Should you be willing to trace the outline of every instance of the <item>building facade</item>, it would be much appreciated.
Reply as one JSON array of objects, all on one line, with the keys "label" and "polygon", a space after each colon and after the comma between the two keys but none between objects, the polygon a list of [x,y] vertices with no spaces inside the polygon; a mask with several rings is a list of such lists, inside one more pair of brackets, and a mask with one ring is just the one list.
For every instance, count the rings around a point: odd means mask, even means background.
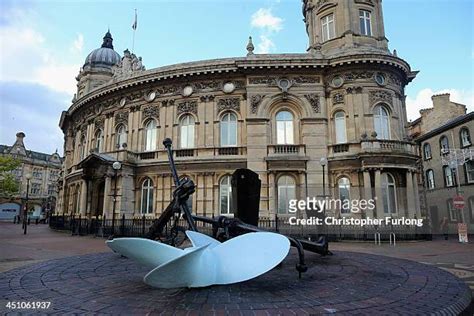
[{"label": "building facade", "polygon": [[[407,62],[388,50],[385,34],[380,0],[322,1],[304,0],[303,13],[309,40],[309,51],[298,54],[254,54],[251,39],[247,44],[247,56],[192,62],[145,70],[140,59],[126,50],[121,58],[113,49],[112,35],[107,31],[102,47],[90,53],[78,77],[78,92],[70,108],[62,114],[60,124],[65,136],[65,163],[59,203],[61,213],[91,216],[106,214],[110,218],[114,203],[116,213],[128,217],[160,214],[171,200],[173,182],[162,140],[167,137],[172,139],[179,174],[192,178],[198,187],[189,204],[195,214],[231,215],[230,200],[230,176],[237,168],[248,168],[258,173],[262,183],[260,209],[260,217],[285,216],[288,212],[288,201],[293,198],[320,197],[323,193],[341,199],[377,198],[377,208],[371,212],[354,213],[346,209],[331,209],[326,211],[336,216],[421,217],[417,179],[418,149],[408,138],[404,88],[416,75]],[[113,161],[121,161],[121,169],[116,171],[112,167]],[[327,158],[327,165],[321,166],[321,158]]]},{"label": "building facade", "polygon": [[[432,97],[434,107],[420,111],[421,117],[410,124],[409,131],[419,145],[423,163],[424,189],[420,198],[426,203],[426,209],[431,222],[433,233],[445,233],[448,228],[448,233],[457,233],[457,223],[468,223],[468,231],[472,232],[474,228],[474,150],[472,146],[471,134],[474,130],[474,112],[466,113],[466,105],[450,102],[450,94],[441,94]],[[466,203],[464,209],[460,211],[454,207],[453,201],[456,195],[462,195]],[[447,222],[447,227],[442,226],[444,218]]]},{"label": "building facade", "polygon": [[[6,156],[13,157],[21,162],[20,166],[12,171],[16,179],[19,183],[20,189],[18,195],[11,198],[3,197],[0,200],[0,219],[13,219],[15,215],[20,215],[21,206],[25,204],[27,193],[27,188],[29,188],[28,197],[28,208],[29,216],[35,218],[40,218],[46,216],[46,212],[54,212],[58,191],[58,182],[61,176],[62,166],[62,160],[58,153],[48,154],[32,151],[26,149],[24,143],[25,134],[19,131],[16,135],[16,141],[12,146],[0,145],[0,156]],[[32,176],[28,186],[28,175]]]}]

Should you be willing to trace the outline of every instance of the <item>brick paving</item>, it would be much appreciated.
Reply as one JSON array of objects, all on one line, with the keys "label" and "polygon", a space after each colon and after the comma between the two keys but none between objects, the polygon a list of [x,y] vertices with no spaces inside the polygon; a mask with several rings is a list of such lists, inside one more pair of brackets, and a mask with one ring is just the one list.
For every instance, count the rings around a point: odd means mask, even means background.
[{"label": "brick paving", "polygon": [[173,315],[275,315],[346,314],[402,315],[411,314],[427,314],[454,315],[464,310],[471,300],[470,291],[466,284],[451,274],[435,267],[401,259],[350,252],[336,252],[334,256],[322,258],[314,254],[307,254],[309,270],[300,281],[294,268],[298,257],[293,253],[285,259],[283,265],[256,279],[233,285],[208,287],[200,289],[154,289],[143,283],[142,278],[148,271],[127,258],[109,252],[56,259],[14,269],[0,274],[1,311],[5,313],[12,312],[5,308],[6,301],[52,301],[50,308],[41,312],[62,314],[69,313],[86,314]]}]

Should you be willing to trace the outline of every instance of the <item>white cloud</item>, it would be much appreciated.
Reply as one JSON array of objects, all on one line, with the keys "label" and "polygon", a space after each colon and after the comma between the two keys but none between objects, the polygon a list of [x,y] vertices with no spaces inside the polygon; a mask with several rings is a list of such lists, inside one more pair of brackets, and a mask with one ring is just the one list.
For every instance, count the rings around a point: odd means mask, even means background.
[{"label": "white cloud", "polygon": [[78,32],[77,37],[73,42],[71,46],[71,50],[72,52],[77,54],[81,54],[84,46],[84,38],[83,34],[79,33]]},{"label": "white cloud", "polygon": [[257,45],[256,53],[259,54],[265,54],[269,53],[275,48],[275,44],[274,43],[271,39],[264,35],[260,35],[260,41]]},{"label": "white cloud", "polygon": [[252,15],[251,24],[252,27],[266,29],[264,30],[278,32],[283,28],[283,19],[279,17],[274,16],[269,8],[261,8]]},{"label": "white cloud", "polygon": [[416,120],[419,116],[419,110],[432,107],[432,102],[431,97],[437,94],[450,93],[450,101],[466,105],[468,112],[474,111],[474,91],[470,90],[446,89],[435,91],[429,88],[426,88],[419,91],[415,97],[407,96],[406,100],[406,104],[408,120]]}]

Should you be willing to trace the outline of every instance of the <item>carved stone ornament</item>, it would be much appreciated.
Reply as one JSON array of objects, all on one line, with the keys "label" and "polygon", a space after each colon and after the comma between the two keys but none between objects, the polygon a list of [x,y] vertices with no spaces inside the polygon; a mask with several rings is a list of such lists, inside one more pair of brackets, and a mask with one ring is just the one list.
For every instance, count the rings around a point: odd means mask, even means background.
[{"label": "carved stone ornament", "polygon": [[306,94],[305,97],[309,102],[310,103],[312,108],[315,113],[319,113],[321,112],[320,105],[320,99],[319,94]]},{"label": "carved stone ornament", "polygon": [[98,129],[102,130],[104,126],[104,119],[102,118],[98,118],[94,120],[95,131],[96,130],[100,130]]},{"label": "carved stone ornament", "polygon": [[390,105],[392,101],[392,96],[389,92],[381,90],[376,90],[374,91],[370,91],[369,96],[370,103],[373,104],[380,101],[389,103]]},{"label": "carved stone ornament", "polygon": [[227,98],[223,99],[219,99],[217,103],[218,107],[218,112],[220,112],[224,110],[233,110],[239,112],[240,110],[240,99],[238,98]]},{"label": "carved stone ornament", "polygon": [[349,94],[358,93],[362,93],[363,89],[363,87],[359,86],[350,86],[346,88],[346,92]]},{"label": "carved stone ornament", "polygon": [[151,105],[147,106],[142,109],[142,117],[145,118],[159,118],[159,107],[155,105]]},{"label": "carved stone ornament", "polygon": [[173,106],[175,104],[175,100],[173,99],[165,99],[167,100],[162,100],[162,105],[166,107],[169,106]]},{"label": "carved stone ornament", "polygon": [[344,103],[344,94],[340,92],[337,92],[333,94],[332,99],[333,105],[338,104]]},{"label": "carved stone ornament", "polygon": [[256,94],[258,95],[252,95],[250,99],[251,112],[254,114],[256,114],[258,110],[258,107],[261,102],[265,96],[266,95],[262,95]]},{"label": "carved stone ornament", "polygon": [[128,112],[124,111],[119,112],[115,113],[115,125],[123,124],[127,125],[128,121]]},{"label": "carved stone ornament", "polygon": [[212,102],[214,100],[215,96],[213,95],[202,95],[200,98],[201,102]]},{"label": "carved stone ornament", "polygon": [[354,71],[352,72],[344,73],[343,76],[344,80],[347,81],[352,81],[360,79],[370,79],[373,77],[374,73],[369,71]]},{"label": "carved stone ornament", "polygon": [[178,104],[177,110],[177,114],[179,115],[186,112],[191,113],[197,114],[197,101],[185,101],[187,102],[182,102]]},{"label": "carved stone ornament", "polygon": [[288,82],[287,88],[288,86],[288,88],[293,85],[302,84],[312,84],[321,82],[319,77],[307,76],[297,76],[289,79],[285,78],[270,77],[266,76],[268,77],[254,77],[249,79],[249,83],[251,84],[258,85],[277,86],[281,89],[283,89],[281,85],[281,81],[287,80]]}]

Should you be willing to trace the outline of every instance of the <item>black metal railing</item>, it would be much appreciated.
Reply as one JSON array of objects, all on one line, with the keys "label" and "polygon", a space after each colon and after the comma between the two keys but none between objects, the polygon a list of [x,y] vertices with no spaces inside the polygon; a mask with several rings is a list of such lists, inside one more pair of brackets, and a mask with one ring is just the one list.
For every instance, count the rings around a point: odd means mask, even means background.
[{"label": "black metal railing", "polygon": [[[258,226],[265,230],[278,232],[293,237],[310,239],[315,240],[317,236],[322,234],[327,235],[330,241],[349,240],[365,240],[369,241],[374,240],[376,234],[380,232],[380,239],[383,241],[389,241],[391,233],[395,233],[397,241],[402,240],[422,240],[431,238],[431,229],[427,226],[420,227],[412,226],[352,226],[348,225],[340,226],[314,226],[290,225],[287,218],[270,219],[261,218],[259,222]],[[124,215],[114,220],[116,225],[112,225],[112,220],[105,217],[90,217],[63,215],[52,215],[49,221],[50,228],[58,230],[70,231],[72,235],[93,235],[103,237],[107,237],[111,235],[118,237],[144,237],[147,233],[155,218],[141,216],[143,217],[127,218]],[[196,224],[199,231],[209,235],[212,234],[212,225],[210,224],[197,221]],[[187,225],[185,219],[180,219],[178,225],[186,229]],[[165,227],[165,231],[171,229],[171,227]],[[112,226],[115,228],[112,232]]]}]

